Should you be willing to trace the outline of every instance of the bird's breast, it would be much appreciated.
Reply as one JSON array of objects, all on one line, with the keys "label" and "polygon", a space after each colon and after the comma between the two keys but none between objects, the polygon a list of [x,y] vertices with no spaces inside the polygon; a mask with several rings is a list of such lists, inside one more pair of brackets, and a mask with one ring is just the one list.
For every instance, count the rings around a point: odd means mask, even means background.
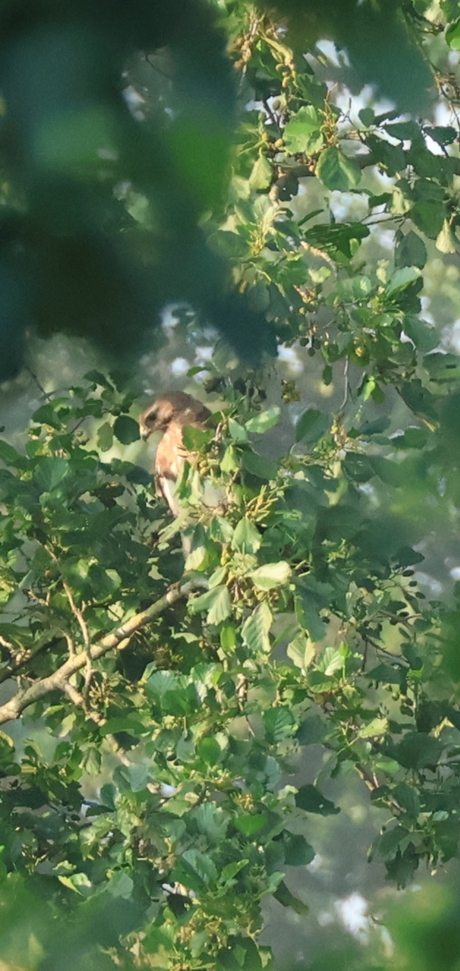
[{"label": "bird's breast", "polygon": [[155,471],[158,476],[174,479],[178,477],[186,460],[192,461],[193,457],[185,448],[183,444],[182,433],[182,426],[178,423],[171,423],[159,444],[156,452],[155,461]]}]

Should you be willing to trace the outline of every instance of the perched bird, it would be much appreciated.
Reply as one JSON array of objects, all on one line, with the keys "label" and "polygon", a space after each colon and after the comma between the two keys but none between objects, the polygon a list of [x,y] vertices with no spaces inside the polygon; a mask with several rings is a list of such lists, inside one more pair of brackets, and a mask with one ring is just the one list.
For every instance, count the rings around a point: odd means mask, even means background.
[{"label": "perched bird", "polygon": [[183,427],[188,426],[204,429],[211,413],[207,407],[187,393],[181,392],[166,392],[157,396],[139,417],[140,437],[146,441],[152,432],[163,431],[163,436],[157,448],[154,465],[154,476],[157,490],[165,499],[174,517],[179,516],[180,508],[176,494],[176,484],[186,461],[192,463],[194,457],[183,444]]}]

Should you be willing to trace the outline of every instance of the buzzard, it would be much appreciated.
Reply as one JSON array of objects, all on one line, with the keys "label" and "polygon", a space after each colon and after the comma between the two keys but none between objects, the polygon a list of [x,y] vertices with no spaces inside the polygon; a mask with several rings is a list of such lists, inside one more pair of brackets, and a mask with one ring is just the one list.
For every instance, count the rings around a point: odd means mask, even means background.
[{"label": "buzzard", "polygon": [[146,440],[152,432],[161,431],[163,436],[157,448],[154,465],[154,474],[157,490],[165,499],[174,518],[179,515],[180,508],[175,491],[176,482],[180,475],[186,461],[192,464],[194,456],[185,447],[183,441],[183,427],[188,426],[204,429],[211,413],[207,407],[187,393],[181,392],[166,392],[157,396],[139,417],[140,438]]}]

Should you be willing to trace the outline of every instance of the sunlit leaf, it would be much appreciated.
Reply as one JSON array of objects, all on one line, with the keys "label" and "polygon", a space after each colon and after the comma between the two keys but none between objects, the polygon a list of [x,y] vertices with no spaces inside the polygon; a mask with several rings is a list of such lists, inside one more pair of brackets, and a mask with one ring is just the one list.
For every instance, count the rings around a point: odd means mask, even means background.
[{"label": "sunlit leaf", "polygon": [[260,547],[262,543],[261,535],[253,522],[244,516],[238,523],[234,531],[231,543],[232,548],[243,553],[255,553]]},{"label": "sunlit leaf", "polygon": [[297,667],[306,670],[309,666],[314,658],[316,653],[314,643],[301,632],[290,643],[287,648],[287,655]]},{"label": "sunlit leaf", "polygon": [[304,153],[308,155],[316,153],[322,148],[323,142],[323,137],[321,130],[324,120],[318,110],[311,105],[301,107],[285,126],[283,134],[284,143],[288,152],[293,153]]},{"label": "sunlit leaf", "polygon": [[222,588],[217,587],[218,593],[212,604],[207,616],[207,622],[211,624],[219,624],[226,620],[232,613],[232,605],[229,592],[227,586],[220,587]]},{"label": "sunlit leaf", "polygon": [[357,733],[359,738],[366,738],[377,737],[386,734],[389,727],[389,723],[387,718],[375,718],[360,728]]},{"label": "sunlit leaf", "polygon": [[284,561],[280,561],[276,563],[268,563],[251,572],[250,575],[256,587],[261,589],[268,590],[283,584],[287,582],[291,574],[291,569],[288,563]]},{"label": "sunlit leaf", "polygon": [[243,814],[243,813],[234,818],[234,826],[246,837],[250,837],[255,835],[261,831],[266,825],[268,821],[268,815],[264,813],[254,814]]},{"label": "sunlit leaf", "polygon": [[268,409],[248,420],[245,424],[246,429],[251,433],[262,434],[278,423],[280,417],[281,411],[279,407],[274,405]]},{"label": "sunlit leaf", "polygon": [[261,603],[250,615],[245,622],[242,629],[242,636],[244,641],[252,652],[256,655],[270,652],[271,646],[268,635],[271,627],[273,618],[270,609],[266,603]]}]

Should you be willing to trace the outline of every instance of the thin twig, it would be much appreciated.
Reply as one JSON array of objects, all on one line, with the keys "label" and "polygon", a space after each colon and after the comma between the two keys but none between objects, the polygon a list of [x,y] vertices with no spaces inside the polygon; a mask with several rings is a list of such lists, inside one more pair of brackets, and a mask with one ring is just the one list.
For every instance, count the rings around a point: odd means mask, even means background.
[{"label": "thin twig", "polygon": [[280,131],[280,125],[278,120],[272,110],[269,104],[267,99],[262,99],[262,103],[267,114],[273,125]]},{"label": "thin twig", "polygon": [[24,367],[30,374],[33,379],[37,385],[41,393],[46,397],[48,401],[52,401],[52,394],[46,392],[39,380],[36,374],[33,372],[29,366]]},{"label": "thin twig", "polygon": [[76,605],[71,589],[65,581],[63,581],[63,587],[70,605],[72,612],[78,623],[82,633],[83,643],[86,650],[90,649],[90,640],[88,628],[82,612]]},{"label": "thin twig", "polygon": [[343,411],[346,405],[348,400],[349,388],[348,376],[349,366],[349,358],[348,355],[345,359],[344,368],[343,375],[344,373],[344,397],[340,407],[340,411]]},{"label": "thin twig", "polygon": [[[87,698],[93,671],[92,663],[91,644],[90,637],[87,624],[84,617],[83,611],[79,608],[75,602],[72,591],[68,584],[63,579],[63,587],[73,614],[76,619],[81,631],[86,655],[86,666],[84,678],[84,689],[83,696]],[[49,551],[57,564],[57,559],[52,551]]]}]

